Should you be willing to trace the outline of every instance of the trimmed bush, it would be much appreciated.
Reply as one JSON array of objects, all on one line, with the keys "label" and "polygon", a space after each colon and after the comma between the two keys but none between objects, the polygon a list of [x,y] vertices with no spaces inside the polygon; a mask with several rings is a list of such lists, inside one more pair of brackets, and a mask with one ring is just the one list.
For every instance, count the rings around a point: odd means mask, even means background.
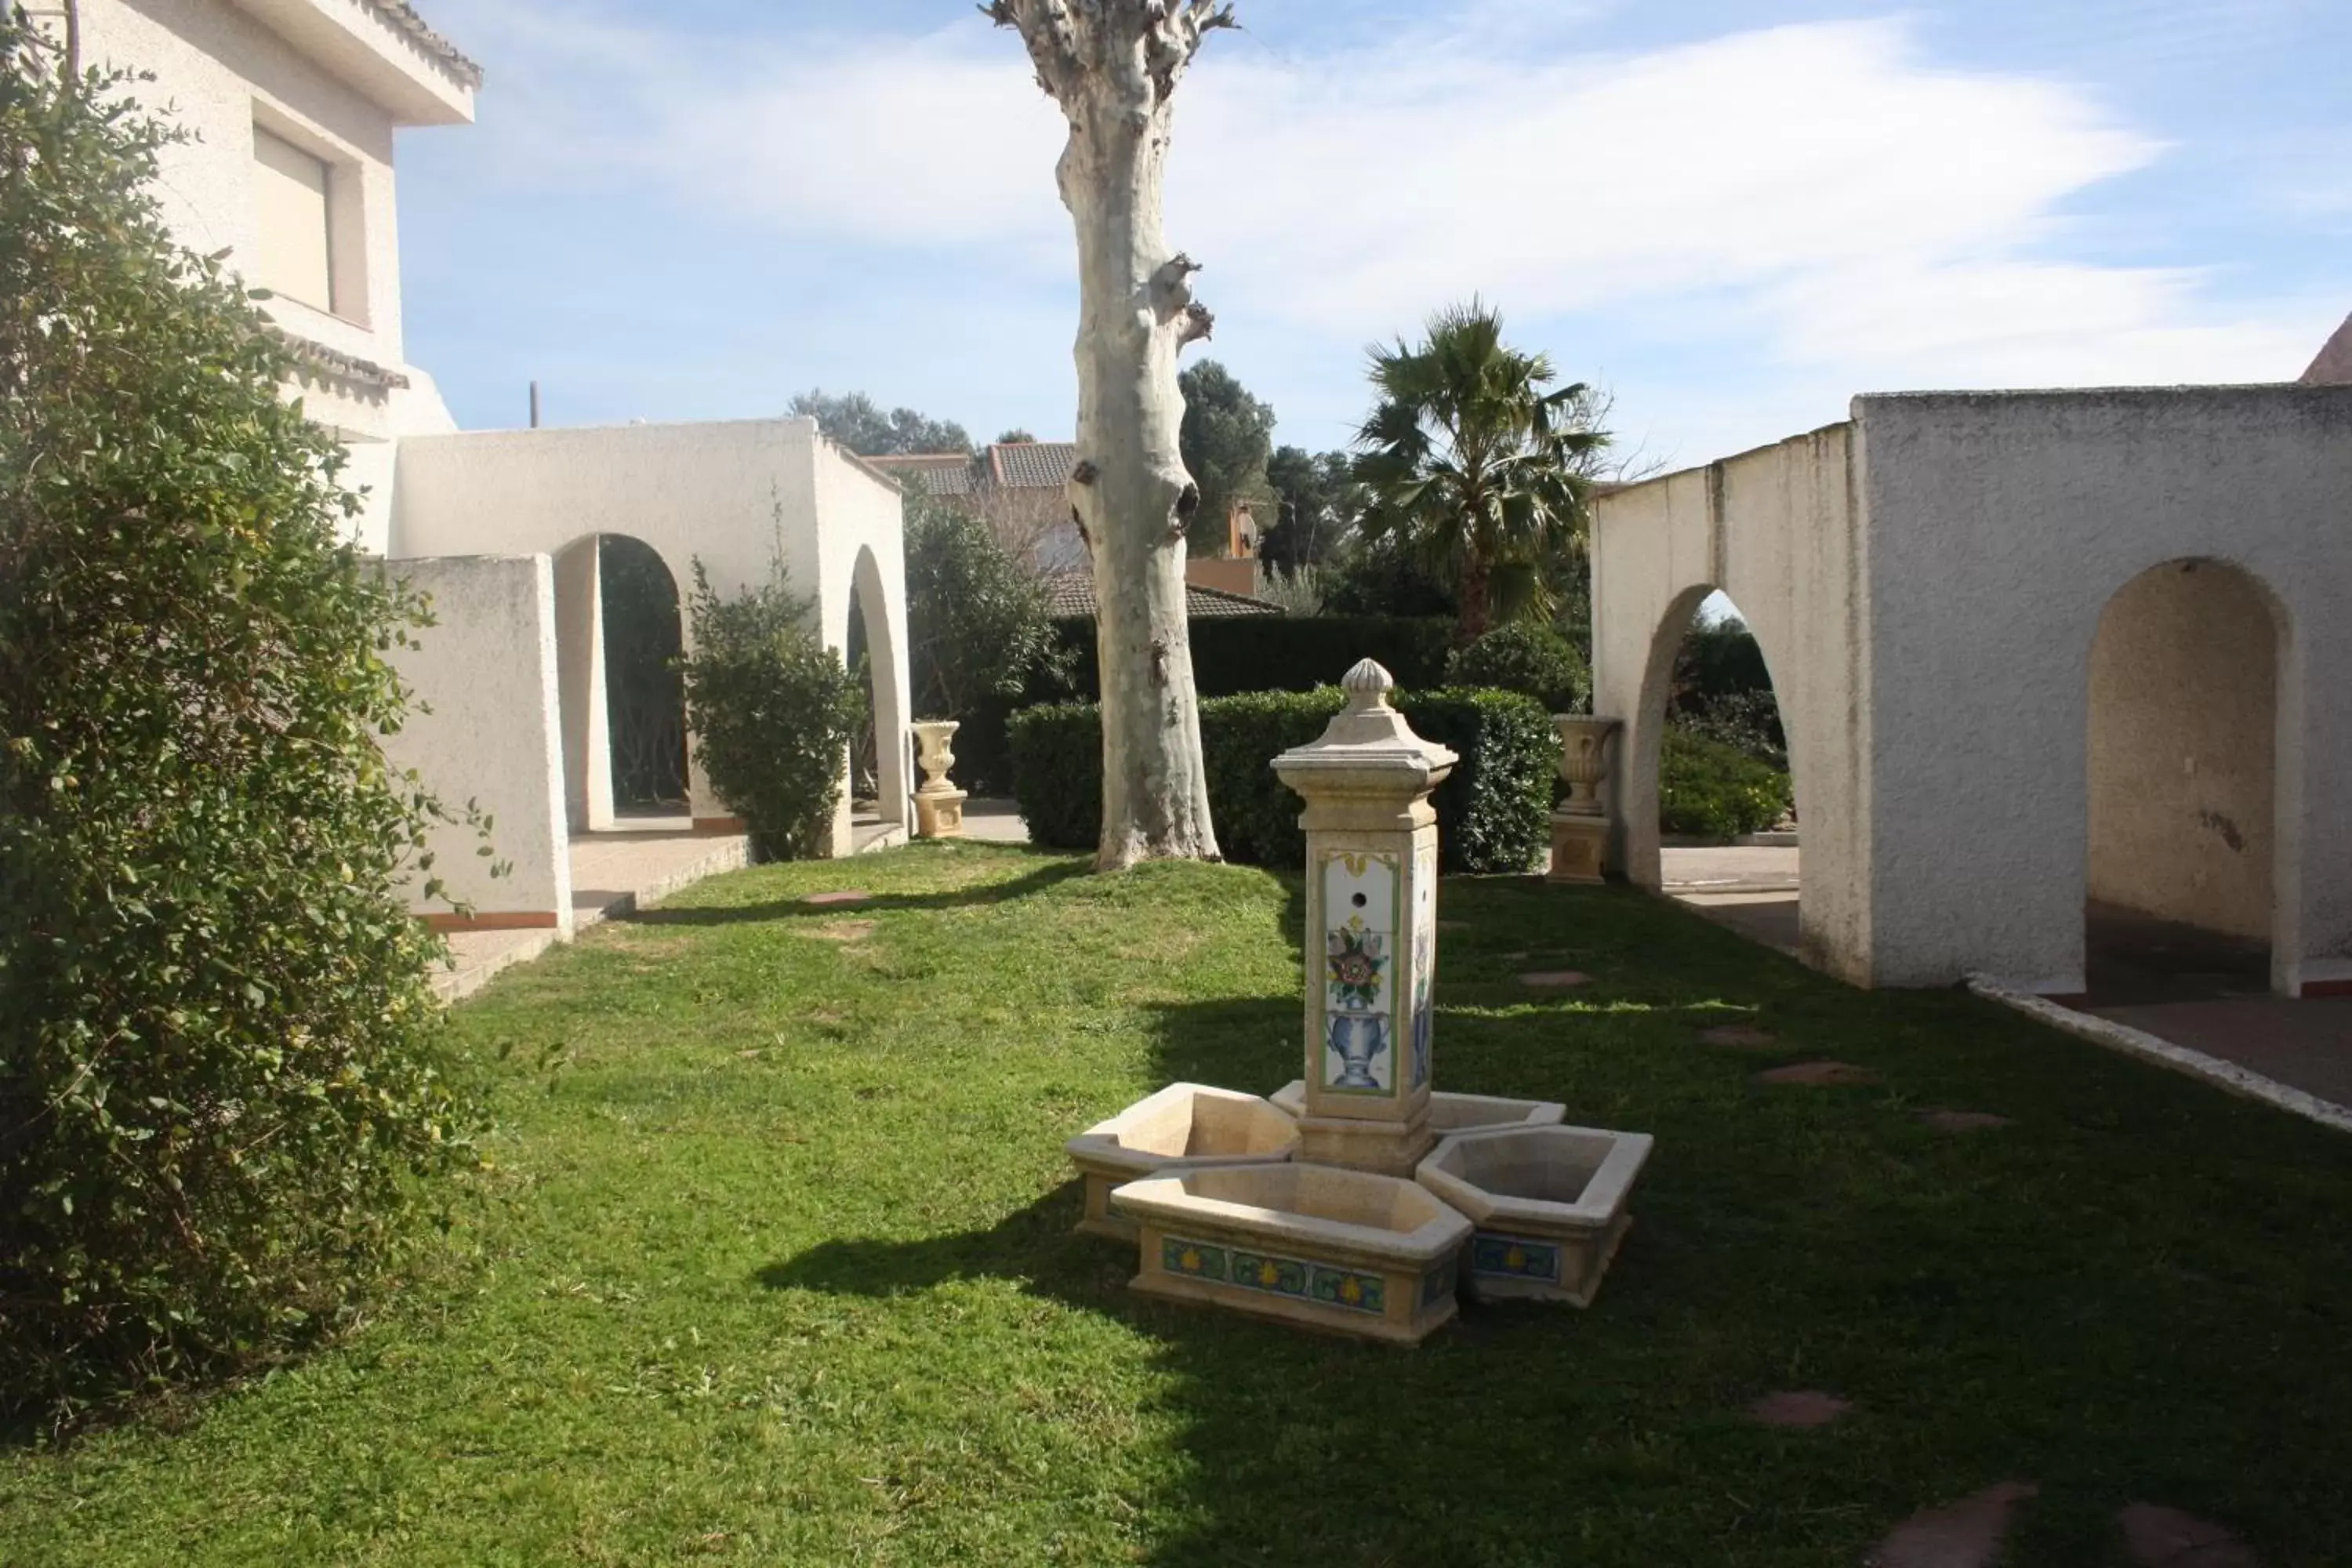
[{"label": "trimmed bush", "polygon": [[1448,663],[1447,679],[1451,684],[1519,692],[1536,700],[1549,713],[1568,714],[1589,710],[1591,681],[1584,658],[1574,645],[1551,628],[1525,623],[1499,626],[1455,653]]},{"label": "trimmed bush", "polygon": [[1724,838],[1766,830],[1780,820],[1793,802],[1790,777],[1752,758],[1733,746],[1672,727],[1664,737],[1660,777],[1662,832]]},{"label": "trimmed bush", "polygon": [[717,596],[698,559],[691,606],[695,651],[683,664],[690,729],[713,790],[747,826],[755,855],[767,860],[813,858],[825,853],[841,790],[846,749],[865,710],[865,690],[814,629],[812,601],[792,593],[781,564],[770,581],[727,601]]},{"label": "trimmed bush", "polygon": [[340,482],[343,449],[280,393],[294,368],[282,342],[222,266],[172,243],[152,195],[160,149],[182,138],[120,95],[127,77],[94,72],[66,85],[18,11],[0,16],[0,1414],[61,1421],[124,1393],[268,1361],[352,1321],[400,1255],[430,1177],[466,1165],[473,1115],[450,1083],[447,1038],[427,978],[441,944],[410,914],[405,884],[436,807],[415,778],[387,767],[378,739],[402,723],[409,697],[386,657],[425,621],[425,607],[344,540],[361,501]]},{"label": "trimmed bush", "polygon": [[[1444,869],[1458,873],[1518,873],[1535,864],[1545,852],[1559,744],[1541,705],[1516,693],[1462,689],[1400,694],[1398,705],[1419,734],[1460,752],[1462,761],[1436,795]],[[1222,850],[1234,862],[1297,868],[1304,860],[1304,837],[1297,825],[1302,804],[1275,774],[1270,763],[1280,752],[1314,741],[1345,702],[1337,687],[1299,693],[1254,693],[1210,700],[1202,704],[1201,720],[1210,798]],[[1092,703],[1034,707],[1013,715],[1011,727],[1016,793],[1034,843],[1066,849],[1091,849],[1099,837],[1101,778],[1099,712]]]},{"label": "trimmed bush", "polygon": [[[1445,683],[1454,627],[1451,618],[1363,616],[1255,616],[1194,619],[1189,628],[1196,688],[1202,699],[1260,691],[1306,691],[1335,683],[1359,660],[1370,657],[1385,666],[1404,689],[1431,689]],[[1031,696],[1039,700],[1095,701],[1099,696],[1095,624],[1091,619],[1064,619],[1055,623],[1063,655],[1064,674],[1047,682],[1032,682]]]}]

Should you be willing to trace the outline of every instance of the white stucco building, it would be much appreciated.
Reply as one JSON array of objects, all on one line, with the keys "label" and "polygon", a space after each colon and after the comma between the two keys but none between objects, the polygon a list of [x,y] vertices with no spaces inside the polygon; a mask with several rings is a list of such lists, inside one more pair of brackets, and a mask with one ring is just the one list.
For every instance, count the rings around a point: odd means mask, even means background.
[{"label": "white stucco building", "polygon": [[1625,721],[1613,778],[1617,861],[1637,883],[1660,886],[1657,767],[1674,656],[1697,606],[1715,590],[1728,593],[1759,641],[1782,709],[1802,832],[1801,942],[1809,959],[1860,984],[1937,986],[1975,973],[2049,995],[2084,991],[2086,909],[2095,906],[2268,943],[2273,991],[2287,997],[2352,992],[2352,326],[2299,385],[1862,396],[1845,423],[1725,461],[1623,489],[1600,500],[1594,535],[1596,710]]},{"label": "white stucco building", "polygon": [[[386,749],[448,801],[474,801],[494,816],[499,877],[463,834],[444,834],[438,868],[475,914],[442,924],[568,929],[572,915],[566,847],[573,836],[614,827],[598,539],[627,535],[656,552],[675,590],[689,587],[698,559],[721,595],[761,581],[782,560],[798,592],[816,595],[824,640],[846,649],[853,611],[864,624],[877,719],[877,842],[902,835],[910,817],[905,594],[898,485],[820,437],[812,420],[461,433],[426,372],[409,362],[404,341],[394,168],[398,132],[470,123],[484,72],[402,0],[78,0],[82,59],[152,74],[138,95],[196,136],[165,151],[156,193],[173,234],[193,250],[226,253],[299,351],[305,410],[341,437],[367,506],[354,523],[356,543],[434,596],[438,623],[401,662],[427,708]],[[696,766],[677,823],[705,832],[739,830]],[[845,793],[834,832],[837,854],[856,841]]]}]

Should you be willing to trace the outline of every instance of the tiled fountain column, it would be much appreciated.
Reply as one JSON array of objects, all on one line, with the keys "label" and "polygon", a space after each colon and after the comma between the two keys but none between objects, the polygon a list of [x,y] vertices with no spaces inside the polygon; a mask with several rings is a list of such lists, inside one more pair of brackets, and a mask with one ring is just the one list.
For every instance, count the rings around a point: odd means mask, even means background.
[{"label": "tiled fountain column", "polygon": [[1349,704],[1318,742],[1282,754],[1273,764],[1284,783],[1306,800],[1307,886],[1305,1105],[1298,1159],[1406,1178],[1431,1148],[1432,1011],[1439,861],[1438,828],[1430,795],[1459,760],[1454,752],[1417,737],[1388,700],[1395,681],[1381,665],[1365,659],[1344,678]]}]

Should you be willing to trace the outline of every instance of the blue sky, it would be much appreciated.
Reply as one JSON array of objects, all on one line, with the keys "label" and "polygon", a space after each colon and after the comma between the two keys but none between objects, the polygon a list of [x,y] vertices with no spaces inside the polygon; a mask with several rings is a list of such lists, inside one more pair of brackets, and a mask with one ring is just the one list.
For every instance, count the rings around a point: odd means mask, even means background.
[{"label": "blue sky", "polygon": [[[1278,440],[1318,449],[1343,444],[1364,408],[1363,349],[1477,291],[1504,308],[1513,337],[1614,393],[1620,437],[1652,459],[1694,463],[1840,418],[1854,392],[1904,388],[2293,379],[2352,305],[2352,0],[1958,0],[1898,6],[1851,0],[1241,0],[1245,32],[1215,34],[1181,95],[1169,210],[1171,241],[1203,261],[1219,357],[1278,411]],[[803,389],[852,390],[960,421],[982,440],[1015,425],[1054,437],[1072,427],[1072,241],[1052,183],[1062,123],[1033,84],[1018,41],[957,0],[428,0],[426,16],[488,68],[478,126],[404,133],[399,155],[408,346],[469,428],[520,423],[535,376],[553,424],[770,416]]]}]

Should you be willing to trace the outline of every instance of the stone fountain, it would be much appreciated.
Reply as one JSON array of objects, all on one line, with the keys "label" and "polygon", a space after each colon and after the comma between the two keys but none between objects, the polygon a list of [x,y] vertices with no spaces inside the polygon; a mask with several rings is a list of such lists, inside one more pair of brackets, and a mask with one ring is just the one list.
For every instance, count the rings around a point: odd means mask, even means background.
[{"label": "stone fountain", "polygon": [[1194,1085],[1174,1085],[1070,1141],[1089,1195],[1081,1230],[1139,1245],[1135,1290],[1393,1343],[1414,1344],[1454,1316],[1463,1277],[1490,1291],[1589,1303],[1628,1223],[1623,1206],[1650,1147],[1645,1136],[1561,1127],[1561,1105],[1435,1091],[1433,990],[1436,960],[1439,830],[1431,795],[1460,760],[1454,752],[1417,737],[1389,700],[1395,682],[1379,664],[1365,659],[1342,680],[1349,704],[1318,741],[1274,759],[1275,771],[1306,803],[1305,1077],[1265,1100]]}]

